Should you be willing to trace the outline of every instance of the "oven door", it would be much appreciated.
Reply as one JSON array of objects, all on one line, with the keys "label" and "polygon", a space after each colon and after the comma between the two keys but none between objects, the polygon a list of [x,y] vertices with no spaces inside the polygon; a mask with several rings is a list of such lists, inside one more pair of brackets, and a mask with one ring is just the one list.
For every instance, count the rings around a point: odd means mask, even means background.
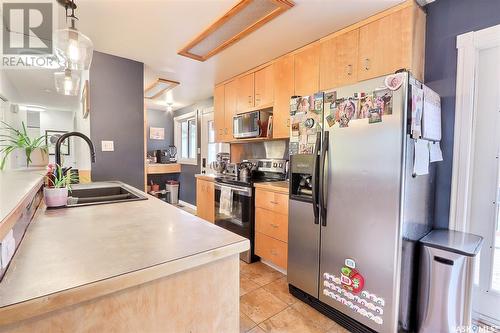
[{"label": "oven door", "polygon": [[[241,259],[247,262],[252,262],[254,255],[254,210],[253,208],[254,204],[253,187],[243,187],[219,183],[215,183],[215,224],[250,240],[251,247],[250,250],[245,252],[240,255]],[[226,187],[231,189],[231,208],[229,212],[221,210],[221,188]]]},{"label": "oven door", "polygon": [[259,122],[260,114],[257,110],[257,112],[250,112],[245,114],[237,115],[233,117],[233,134],[234,138],[251,138],[260,136],[260,129]]}]

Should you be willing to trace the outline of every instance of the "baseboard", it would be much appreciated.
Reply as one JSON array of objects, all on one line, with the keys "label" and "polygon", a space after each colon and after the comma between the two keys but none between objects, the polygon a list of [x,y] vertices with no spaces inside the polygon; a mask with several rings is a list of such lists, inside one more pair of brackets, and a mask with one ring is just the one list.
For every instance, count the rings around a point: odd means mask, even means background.
[{"label": "baseboard", "polygon": [[287,275],[287,271],[285,269],[281,268],[270,262],[266,261],[261,258],[260,262],[261,261],[264,264],[280,272],[285,275]]},{"label": "baseboard", "polygon": [[197,210],[197,207],[196,206],[181,200],[179,200],[179,204],[183,206],[185,206],[195,211]]}]

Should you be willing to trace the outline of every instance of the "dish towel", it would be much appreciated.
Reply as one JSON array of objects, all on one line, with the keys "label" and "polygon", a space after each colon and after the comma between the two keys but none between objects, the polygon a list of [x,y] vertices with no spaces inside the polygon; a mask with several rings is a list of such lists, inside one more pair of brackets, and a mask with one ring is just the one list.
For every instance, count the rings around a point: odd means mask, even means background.
[{"label": "dish towel", "polygon": [[232,206],[232,189],[228,187],[222,186],[221,189],[220,204],[219,209],[219,213],[223,215],[231,216]]}]

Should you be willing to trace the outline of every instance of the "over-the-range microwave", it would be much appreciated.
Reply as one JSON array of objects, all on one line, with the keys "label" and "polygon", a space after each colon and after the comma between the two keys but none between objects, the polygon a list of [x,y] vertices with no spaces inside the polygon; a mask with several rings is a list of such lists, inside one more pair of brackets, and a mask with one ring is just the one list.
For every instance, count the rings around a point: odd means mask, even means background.
[{"label": "over-the-range microwave", "polygon": [[270,110],[260,110],[256,111],[253,111],[233,116],[233,137],[237,139],[263,137],[267,136],[268,129],[269,123],[269,118],[272,113]]}]

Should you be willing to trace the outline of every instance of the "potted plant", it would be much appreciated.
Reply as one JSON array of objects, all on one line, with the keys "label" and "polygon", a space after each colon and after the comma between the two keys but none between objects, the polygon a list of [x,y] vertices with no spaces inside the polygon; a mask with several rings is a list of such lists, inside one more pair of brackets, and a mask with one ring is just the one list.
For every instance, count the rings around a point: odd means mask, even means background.
[{"label": "potted plant", "polygon": [[71,186],[73,174],[70,172],[64,171],[62,167],[56,164],[57,165],[50,165],[47,172],[45,186],[43,190],[44,196],[44,201],[47,207],[57,207],[66,206],[68,198],[68,194],[71,190]]},{"label": "potted plant", "polygon": [[3,130],[0,134],[0,153],[2,154],[2,158],[0,166],[0,170],[4,169],[6,162],[8,156],[17,149],[23,150],[26,158],[26,167],[33,166],[46,166],[48,163],[48,149],[45,143],[45,135],[34,138],[30,138],[27,132],[24,122],[22,122],[22,131],[18,130],[5,122],[2,121],[3,126]]}]

